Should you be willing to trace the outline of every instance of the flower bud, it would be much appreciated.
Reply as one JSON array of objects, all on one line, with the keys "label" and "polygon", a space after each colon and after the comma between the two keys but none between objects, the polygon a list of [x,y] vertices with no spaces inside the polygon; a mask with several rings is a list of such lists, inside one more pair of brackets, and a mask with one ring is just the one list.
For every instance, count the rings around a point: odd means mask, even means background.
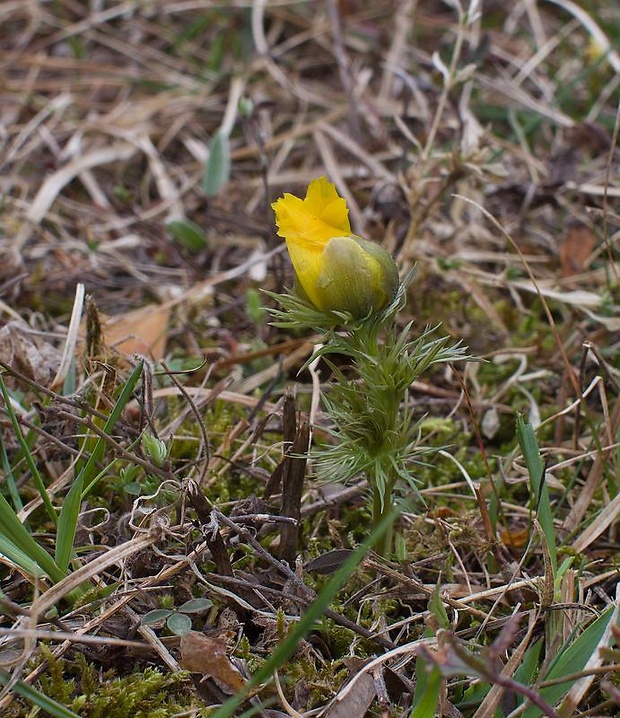
[{"label": "flower bud", "polygon": [[349,312],[356,320],[376,313],[386,306],[395,296],[399,282],[397,266],[389,253],[377,245],[351,234],[346,203],[338,195],[334,186],[323,177],[310,184],[304,201],[287,193],[272,205],[275,210],[279,236],[284,237],[295,270],[298,292],[303,295],[319,310]]},{"label": "flower bud", "polygon": [[142,436],[142,447],[144,452],[153,462],[158,467],[163,467],[168,455],[168,450],[164,441],[154,436],[149,432],[145,431]]},{"label": "flower bud", "polygon": [[391,256],[383,248],[353,235],[345,237],[334,237],[328,241],[323,252],[320,272],[314,288],[315,299],[313,303],[323,311],[335,310],[348,312],[355,318],[362,318],[383,309],[393,298],[398,287],[399,280],[397,268]]}]

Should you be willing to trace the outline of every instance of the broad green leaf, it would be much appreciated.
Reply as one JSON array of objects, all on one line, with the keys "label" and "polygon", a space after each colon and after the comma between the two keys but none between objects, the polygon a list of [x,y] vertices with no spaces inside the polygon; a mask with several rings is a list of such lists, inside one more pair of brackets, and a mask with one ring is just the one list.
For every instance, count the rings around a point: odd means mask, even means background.
[{"label": "broad green leaf", "polygon": [[167,223],[166,227],[176,244],[192,253],[197,253],[207,248],[208,244],[205,234],[198,225],[188,219],[184,218],[182,219],[172,220]]},{"label": "broad green leaf", "polygon": [[209,156],[205,168],[203,179],[203,188],[207,196],[211,197],[217,195],[221,189],[229,180],[231,167],[229,137],[224,133],[218,131],[213,135],[209,148]]},{"label": "broad green leaf", "polygon": [[450,625],[450,621],[446,611],[445,606],[441,598],[441,585],[438,581],[428,604],[429,610],[437,621],[440,628],[448,629]]},{"label": "broad green leaf", "polygon": [[421,694],[419,699],[414,706],[409,718],[430,718],[437,715],[436,709],[438,704],[441,681],[441,675],[438,667],[434,666],[426,678],[424,689]]}]

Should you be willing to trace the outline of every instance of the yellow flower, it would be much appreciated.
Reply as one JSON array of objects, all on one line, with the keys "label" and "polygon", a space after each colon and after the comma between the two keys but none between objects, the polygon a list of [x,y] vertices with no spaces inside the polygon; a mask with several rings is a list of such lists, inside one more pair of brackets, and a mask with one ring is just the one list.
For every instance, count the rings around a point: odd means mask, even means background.
[{"label": "yellow flower", "polygon": [[273,203],[279,235],[285,239],[296,276],[298,289],[320,311],[348,311],[355,318],[362,318],[382,309],[394,298],[399,282],[397,267],[389,253],[382,248],[351,233],[346,202],[338,194],[333,184],[323,176],[310,184],[303,200],[288,193]]}]

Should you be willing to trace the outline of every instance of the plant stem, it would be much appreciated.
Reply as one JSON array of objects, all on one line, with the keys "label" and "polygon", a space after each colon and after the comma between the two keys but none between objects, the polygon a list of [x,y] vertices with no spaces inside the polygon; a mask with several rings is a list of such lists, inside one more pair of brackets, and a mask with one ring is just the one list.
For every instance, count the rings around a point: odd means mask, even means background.
[{"label": "plant stem", "polygon": [[[392,512],[393,508],[392,501],[392,496],[393,486],[386,487],[385,497],[382,501],[381,493],[375,481],[371,481],[373,495],[372,514],[373,527],[380,525],[386,516]],[[378,540],[374,550],[382,557],[389,557],[393,551],[393,541],[394,535],[392,523]]]}]

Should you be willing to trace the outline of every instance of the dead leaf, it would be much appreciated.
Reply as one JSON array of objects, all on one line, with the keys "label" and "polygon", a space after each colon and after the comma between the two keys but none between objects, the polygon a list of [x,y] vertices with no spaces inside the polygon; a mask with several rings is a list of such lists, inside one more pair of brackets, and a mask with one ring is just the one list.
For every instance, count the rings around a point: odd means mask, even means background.
[{"label": "dead leaf", "polygon": [[354,551],[350,549],[334,549],[318,556],[307,564],[306,569],[307,571],[319,574],[330,574],[341,568]]},{"label": "dead leaf", "polygon": [[103,324],[103,329],[106,345],[127,356],[134,354],[144,355],[155,361],[161,360],[165,354],[170,314],[170,308],[165,305],[151,304],[136,310],[106,318]]},{"label": "dead leaf", "polygon": [[596,239],[593,233],[586,225],[580,224],[576,224],[569,227],[561,242],[560,253],[561,272],[563,277],[570,277],[580,273],[587,269],[587,262],[596,244]]},{"label": "dead leaf", "polygon": [[0,329],[0,356],[4,362],[40,384],[47,387],[51,384],[60,364],[61,353],[50,343],[33,333],[27,325],[16,321],[11,321]]},{"label": "dead leaf", "polygon": [[234,694],[243,689],[246,681],[230,660],[227,651],[227,643],[224,636],[209,636],[195,631],[191,631],[182,637],[180,648],[181,653],[180,664],[184,669],[194,673],[198,673],[214,678],[223,689],[228,689],[230,693]]},{"label": "dead leaf", "polygon": [[376,696],[376,692],[375,683],[372,677],[367,673],[362,673],[349,690],[346,685],[337,697],[335,698],[325,716],[325,718],[349,718],[352,716],[364,716]]},{"label": "dead leaf", "polygon": [[516,548],[521,548],[527,544],[530,536],[530,527],[526,526],[521,528],[511,528],[507,529],[500,527],[499,531],[500,539],[506,546]]},{"label": "dead leaf", "polygon": [[575,125],[567,130],[566,137],[568,143],[574,147],[594,153],[595,155],[599,155],[607,153],[612,143],[612,139],[610,134],[604,126],[596,122],[586,121]]}]

